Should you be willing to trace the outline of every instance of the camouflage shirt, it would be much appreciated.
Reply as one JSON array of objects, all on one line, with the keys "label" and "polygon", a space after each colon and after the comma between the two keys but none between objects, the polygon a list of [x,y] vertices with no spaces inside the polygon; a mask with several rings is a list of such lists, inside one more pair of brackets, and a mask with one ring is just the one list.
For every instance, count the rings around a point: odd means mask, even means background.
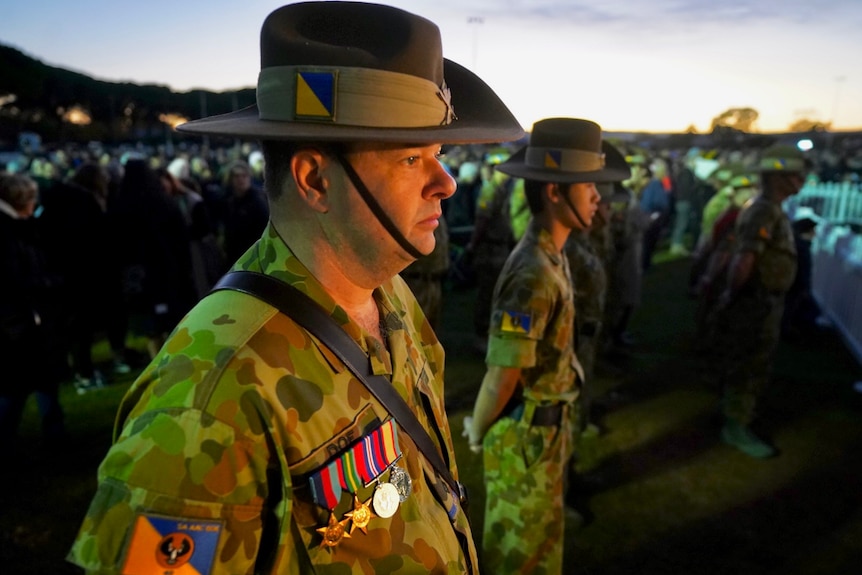
[{"label": "camouflage shirt", "polygon": [[791,225],[788,218],[779,205],[760,195],[741,211],[736,223],[736,251],[741,252],[754,252],[757,256],[755,280],[769,292],[786,292],[792,284],[796,275],[797,261],[797,253]]},{"label": "camouflage shirt", "polygon": [[565,253],[571,271],[574,289],[575,304],[579,325],[590,322],[598,322],[602,320],[605,303],[607,284],[607,276],[604,264],[595,249],[593,243],[587,234],[576,231],[570,235],[565,247]]},{"label": "camouflage shirt", "polygon": [[[250,296],[225,289],[203,299],[177,327],[161,351],[132,386],[119,409],[114,443],[98,470],[98,488],[68,559],[89,571],[104,573],[172,572],[176,574],[325,573],[462,573],[476,570],[476,555],[466,513],[409,437],[396,427],[384,442],[381,432],[390,421],[386,410],[326,347],[278,310]],[[269,274],[295,286],[323,306],[369,355],[373,373],[387,375],[439,447],[453,474],[457,476],[450,431],[444,409],[443,350],[406,285],[397,276],[374,291],[388,341],[388,350],[351,321],[270,227],[234,267]],[[392,478],[386,465],[400,453],[395,465],[411,477],[412,491],[386,519],[375,513],[367,522],[356,519],[363,502],[371,507],[376,486]],[[380,474],[375,481],[344,482],[350,462]],[[345,456],[360,447],[370,459],[364,463]],[[335,546],[323,546],[324,534],[335,539],[345,533]]]},{"label": "camouflage shirt", "polygon": [[486,362],[490,365],[522,368],[521,382],[525,398],[541,403],[558,401],[573,402],[578,394],[575,378],[576,374],[583,380],[583,373],[573,348],[575,309],[568,261],[556,248],[549,233],[532,220],[526,232],[509,257],[496,284]]}]

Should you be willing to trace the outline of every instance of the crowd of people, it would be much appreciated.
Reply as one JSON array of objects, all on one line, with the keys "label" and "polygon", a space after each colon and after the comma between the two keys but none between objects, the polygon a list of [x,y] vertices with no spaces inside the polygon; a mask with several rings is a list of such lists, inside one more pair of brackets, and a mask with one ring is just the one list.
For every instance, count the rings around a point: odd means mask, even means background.
[{"label": "crowd of people", "polygon": [[[585,119],[556,118],[537,121],[528,137],[494,92],[469,72],[443,59],[437,27],[416,15],[381,5],[309,2],[276,9],[263,24],[258,110],[193,121],[181,128],[190,134],[261,141],[218,149],[191,144],[173,148],[60,147],[0,172],[0,222],[5,280],[1,285],[3,356],[17,385],[3,385],[0,412],[4,441],[13,439],[27,395],[36,393],[46,435],[63,436],[63,418],[57,387],[71,377],[81,394],[97,389],[113,375],[144,367],[121,405],[117,436],[99,472],[98,490],[69,557],[90,572],[174,569],[192,561],[198,572],[313,572],[317,566],[339,564],[345,572],[428,572],[561,573],[563,525],[578,515],[563,504],[579,442],[600,432],[590,420],[591,387],[598,358],[636,345],[627,327],[640,302],[642,279],[665,241],[670,256],[691,258],[690,295],[699,299],[698,328],[713,374],[724,384],[722,441],[757,459],[774,456],[775,449],[750,429],[782,325],[799,327],[784,310],[789,301],[797,314],[806,288],[802,251],[817,219],[781,210],[812,173],[839,178],[834,155],[806,156],[792,145],[740,150],[657,150],[602,138],[601,126]],[[487,500],[481,564],[468,518],[443,398],[443,349],[437,338],[447,280],[475,285],[473,347],[488,367],[464,430],[472,450],[483,453]],[[126,345],[130,332],[147,338],[147,351],[138,367]],[[93,343],[104,336],[113,355],[105,365],[93,363]],[[340,93],[336,117],[333,92],[342,79],[367,88],[368,94]],[[378,31],[382,25],[412,32],[398,44]],[[857,154],[845,160],[846,174],[855,174]],[[325,22],[340,22],[337,42]],[[324,312],[308,320],[302,306]],[[390,101],[381,85],[403,97]],[[332,59],[338,74],[320,65]]]}]

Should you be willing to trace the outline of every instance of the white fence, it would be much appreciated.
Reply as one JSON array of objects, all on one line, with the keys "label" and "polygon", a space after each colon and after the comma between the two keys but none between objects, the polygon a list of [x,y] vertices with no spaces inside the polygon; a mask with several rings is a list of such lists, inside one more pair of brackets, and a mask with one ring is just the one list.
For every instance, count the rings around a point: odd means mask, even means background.
[{"label": "white fence", "polygon": [[785,208],[792,217],[797,207],[804,206],[812,208],[824,221],[817,227],[817,235],[812,245],[812,291],[822,310],[840,330],[849,348],[862,365],[862,192],[858,184],[840,183],[826,183],[815,185],[807,185],[801,192],[786,203]]},{"label": "white fence", "polygon": [[811,208],[829,223],[835,225],[841,225],[862,226],[862,190],[858,183],[842,182],[826,182],[828,183],[806,184],[798,194],[785,201],[785,209],[792,215],[797,206],[806,206]]}]

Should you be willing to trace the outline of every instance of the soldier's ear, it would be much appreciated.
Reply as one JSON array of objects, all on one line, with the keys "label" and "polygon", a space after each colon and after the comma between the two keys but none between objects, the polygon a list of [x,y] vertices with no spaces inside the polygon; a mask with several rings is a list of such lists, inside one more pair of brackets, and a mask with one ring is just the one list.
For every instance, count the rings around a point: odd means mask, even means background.
[{"label": "soldier's ear", "polygon": [[563,192],[562,185],[558,183],[548,183],[543,184],[542,193],[548,203],[555,204],[563,200],[562,195]]},{"label": "soldier's ear", "polygon": [[291,157],[291,173],[296,184],[297,193],[310,208],[321,213],[329,212],[329,197],[328,193],[329,181],[326,175],[326,167],[331,164],[331,159],[318,149],[309,147],[298,150]]}]

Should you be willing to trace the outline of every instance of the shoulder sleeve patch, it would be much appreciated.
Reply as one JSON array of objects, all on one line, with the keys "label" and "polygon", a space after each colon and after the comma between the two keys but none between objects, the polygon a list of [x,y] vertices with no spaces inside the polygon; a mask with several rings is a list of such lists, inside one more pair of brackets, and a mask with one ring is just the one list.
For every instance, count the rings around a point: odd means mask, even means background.
[{"label": "shoulder sleeve patch", "polygon": [[503,310],[500,314],[500,331],[506,333],[512,333],[527,334],[530,332],[532,321],[531,315],[528,313],[513,311],[509,311]]},{"label": "shoulder sleeve patch", "polygon": [[169,572],[175,575],[208,575],[212,569],[222,528],[221,522],[205,520],[163,517],[145,514],[139,514],[136,519],[122,571],[123,575],[159,574]]}]

